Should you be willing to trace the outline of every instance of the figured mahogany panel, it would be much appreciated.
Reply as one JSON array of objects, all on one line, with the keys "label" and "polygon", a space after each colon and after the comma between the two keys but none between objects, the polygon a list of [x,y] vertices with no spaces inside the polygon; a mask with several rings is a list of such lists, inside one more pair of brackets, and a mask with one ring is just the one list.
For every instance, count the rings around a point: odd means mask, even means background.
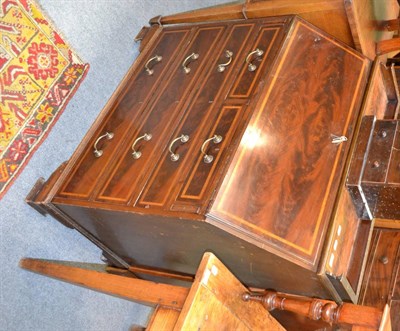
[{"label": "figured mahogany panel", "polygon": [[[358,114],[369,68],[369,60],[300,20],[296,19],[281,51],[278,55],[278,61],[265,84],[265,91],[252,117],[220,190],[208,215],[216,225],[225,223],[232,232],[300,265],[315,270],[335,200],[335,193],[338,187],[353,133],[355,119]],[[347,141],[341,144],[332,143],[332,139],[341,136],[347,137]]]},{"label": "figured mahogany panel", "polygon": [[[179,51],[185,38],[189,34],[190,28],[162,32],[153,49],[144,56],[140,62],[134,65],[128,73],[126,79],[126,85],[119,88],[113,102],[109,106],[109,114],[97,131],[89,138],[85,149],[78,162],[72,170],[68,180],[64,184],[59,194],[62,196],[72,196],[75,198],[80,198],[87,199],[92,191],[99,178],[109,163],[113,161],[126,134],[134,130],[139,116],[145,107],[150,97],[158,86],[165,75],[171,62]],[[153,59],[154,70],[154,74],[149,76],[144,67],[147,61],[157,55],[162,57],[161,62],[155,63]],[[103,152],[99,158],[94,155],[94,144],[96,140],[107,132],[114,134],[113,138],[109,140],[104,138],[98,142],[97,148]]]},{"label": "figured mahogany panel", "polygon": [[[166,147],[162,153],[162,157],[155,170],[148,182],[138,202],[139,205],[158,206],[163,206],[170,194],[171,190],[175,189],[179,184],[177,180],[192,161],[194,156],[196,160],[200,153],[200,148],[204,140],[208,138],[208,132],[207,127],[211,124],[209,118],[212,119],[218,114],[218,104],[220,104],[221,95],[226,94],[226,87],[233,78],[232,76],[236,74],[238,62],[240,64],[245,56],[244,51],[248,49],[249,45],[247,45],[249,39],[253,39],[256,22],[248,23],[246,22],[232,26],[220,47],[216,57],[212,58],[212,66],[209,67],[207,76],[199,85],[196,96],[190,104],[181,122],[176,129],[174,134],[166,145]],[[177,161],[171,161],[171,152],[167,149],[172,143],[171,151],[180,156]],[[189,140],[186,143],[179,140],[172,144],[174,139],[178,138],[183,135],[187,135]],[[225,64],[223,71],[218,70],[219,64]],[[232,115],[232,122],[235,118],[234,113]],[[231,55],[227,55],[227,51],[231,51]]]},{"label": "figured mahogany panel", "polygon": [[[203,66],[207,64],[216,44],[226,27],[225,25],[199,27],[185,51],[180,53],[178,62],[169,80],[163,85],[159,87],[160,90],[156,96],[153,104],[144,117],[132,127],[131,131],[135,133],[132,137],[129,145],[123,153],[116,166],[110,174],[99,194],[97,199],[113,201],[117,203],[127,203],[132,195],[137,196],[140,192],[144,181],[157,161],[162,155],[162,149],[169,140],[176,126],[179,122],[180,112],[188,94],[191,92],[191,88],[202,71]],[[152,135],[151,140],[147,141],[143,139],[136,143],[135,149],[142,154],[140,158],[134,160],[132,146],[137,139],[146,134]],[[186,73],[183,67],[185,63],[190,72]],[[192,54],[198,54],[199,58],[193,58]]]}]

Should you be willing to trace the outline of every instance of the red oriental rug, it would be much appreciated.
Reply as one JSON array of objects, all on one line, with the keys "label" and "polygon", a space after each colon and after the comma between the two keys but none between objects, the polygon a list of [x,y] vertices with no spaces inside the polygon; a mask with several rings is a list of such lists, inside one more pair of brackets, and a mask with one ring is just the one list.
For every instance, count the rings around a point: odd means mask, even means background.
[{"label": "red oriental rug", "polygon": [[0,0],[0,199],[5,193],[7,189],[26,164],[33,153],[44,139],[83,79],[88,69],[88,64],[84,64],[65,42],[40,9],[32,0]]}]

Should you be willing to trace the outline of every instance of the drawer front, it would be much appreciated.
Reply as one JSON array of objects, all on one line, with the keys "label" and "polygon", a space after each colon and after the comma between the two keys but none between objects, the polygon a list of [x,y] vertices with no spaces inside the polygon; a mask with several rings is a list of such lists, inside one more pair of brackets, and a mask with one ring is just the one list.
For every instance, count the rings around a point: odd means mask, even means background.
[{"label": "drawer front", "polygon": [[392,300],[400,300],[399,290],[400,244],[400,231],[377,229],[374,232],[373,240],[364,277],[362,292],[360,298],[360,304],[382,308]]},{"label": "drawer front", "polygon": [[[148,175],[163,155],[163,150],[172,135],[184,108],[184,104],[192,90],[193,85],[209,64],[210,55],[215,48],[227,25],[202,26],[196,30],[186,48],[179,56],[172,75],[159,89],[160,90],[153,103],[141,120],[132,126],[131,131],[133,135],[131,140],[124,150],[120,159],[108,177],[97,197],[98,200],[126,204],[131,200],[135,202],[143,187]],[[151,140],[141,139],[145,135],[151,135]],[[141,155],[138,159],[132,154],[138,151]],[[198,57],[193,55],[198,53]]]},{"label": "drawer front", "polygon": [[[384,183],[386,180],[388,169],[397,127],[398,121],[378,120],[375,126],[369,151],[362,180],[364,182]],[[392,173],[391,177],[393,177]]]},{"label": "drawer front", "polygon": [[377,228],[374,230],[371,248],[369,254],[367,266],[365,271],[362,289],[359,301],[359,304],[376,307],[383,309],[386,303],[391,307],[391,318],[392,330],[400,330],[400,231]]},{"label": "drawer front", "polygon": [[400,120],[377,120],[370,145],[370,149],[366,158],[365,167],[361,182],[361,188],[364,200],[374,218],[389,219],[396,220],[400,219],[400,150]]},{"label": "drawer front", "polygon": [[[108,111],[109,115],[105,119],[103,123],[88,140],[87,144],[78,162],[72,170],[67,181],[58,195],[84,199],[88,198],[97,182],[109,163],[113,161],[120,148],[121,144],[128,132],[130,132],[137,122],[140,115],[151,96],[158,87],[171,62],[175,58],[190,30],[186,28],[173,31],[163,31],[159,37],[152,50],[144,55],[137,65],[132,67],[124,80],[124,84],[116,92],[104,111]],[[149,69],[154,71],[150,76],[146,70],[146,64]],[[160,61],[153,58],[160,55]]]},{"label": "drawer front", "polygon": [[[216,109],[218,109],[208,121],[210,126],[202,131],[202,138],[196,148],[195,156],[180,174],[176,188],[172,193],[168,206],[172,210],[176,211],[193,212],[203,214],[206,210],[210,200],[224,175],[225,167],[235,148],[251,111],[253,103],[256,97],[255,87],[270,68],[283,37],[289,18],[285,17],[278,19],[258,21],[252,32],[252,36],[244,47],[243,52],[238,55],[238,61],[234,70],[235,78],[230,80],[234,83],[225,84],[228,90],[222,94],[226,96],[222,103],[216,104]],[[259,60],[249,55],[257,46],[267,50]],[[239,86],[247,86],[246,93],[233,96],[231,92]],[[249,70],[249,64],[256,64],[254,69]],[[246,42],[241,40],[243,44]]]},{"label": "drawer front", "polygon": [[[368,75],[369,60],[299,19],[296,19],[278,55],[278,59],[265,82],[263,92],[231,163],[226,176],[208,216],[219,224],[229,224],[230,230],[243,236],[295,263],[311,270],[317,270],[323,241],[330,219],[353,133]],[[333,139],[341,136],[346,137],[348,141],[336,144]]]},{"label": "drawer front", "polygon": [[[243,113],[243,106],[223,106],[219,114],[219,117],[215,120],[215,124],[209,132],[208,136],[208,140],[214,137],[221,137],[221,141],[210,140],[209,143],[204,145],[204,149],[205,154],[200,154],[196,159],[193,166],[184,182],[186,182],[179,194],[174,207],[176,209],[180,202],[190,202],[197,205],[200,207],[204,198],[204,193],[210,184],[211,180],[220,167],[220,161],[229,146],[238,123],[239,119]],[[211,161],[207,161],[207,157]]]},{"label": "drawer front", "polygon": [[[228,85],[239,64],[245,55],[247,41],[254,36],[255,23],[242,23],[230,28],[224,41],[210,60],[212,63],[207,76],[199,86],[198,91],[193,100],[189,105],[186,113],[171,139],[168,141],[167,148],[163,151],[163,155],[138,202],[142,206],[165,206],[172,190],[176,189],[178,177],[189,168],[194,156],[196,160],[201,156],[201,146],[208,136],[215,133],[209,133],[207,128],[210,124],[209,118],[216,114],[218,104],[225,91],[223,86]],[[229,112],[231,123],[236,119],[237,109]],[[229,130],[226,128],[218,134],[223,134],[225,141]],[[184,142],[178,138],[185,134],[189,140]],[[171,160],[171,154],[180,155],[178,160]],[[215,166],[216,162],[214,163],[208,166]]]},{"label": "drawer front", "polygon": [[277,50],[276,44],[282,31],[282,26],[277,24],[277,25],[266,25],[261,26],[257,37],[251,48],[248,51],[242,62],[242,66],[238,76],[229,93],[228,97],[231,99],[248,99],[256,88],[260,79],[265,73],[265,69],[270,66],[271,63],[275,58]]}]

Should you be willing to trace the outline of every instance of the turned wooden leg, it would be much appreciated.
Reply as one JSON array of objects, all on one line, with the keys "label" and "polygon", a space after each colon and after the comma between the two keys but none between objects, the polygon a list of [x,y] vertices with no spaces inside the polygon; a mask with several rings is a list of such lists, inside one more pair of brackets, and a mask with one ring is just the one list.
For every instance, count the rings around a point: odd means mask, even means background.
[{"label": "turned wooden leg", "polygon": [[383,319],[383,311],[377,308],[345,303],[339,305],[332,301],[289,295],[272,291],[267,291],[256,294],[252,293],[245,293],[243,297],[243,301],[259,301],[269,312],[275,309],[289,311],[307,317],[312,320],[321,320],[333,324],[339,324],[361,328],[365,330],[378,330]]}]

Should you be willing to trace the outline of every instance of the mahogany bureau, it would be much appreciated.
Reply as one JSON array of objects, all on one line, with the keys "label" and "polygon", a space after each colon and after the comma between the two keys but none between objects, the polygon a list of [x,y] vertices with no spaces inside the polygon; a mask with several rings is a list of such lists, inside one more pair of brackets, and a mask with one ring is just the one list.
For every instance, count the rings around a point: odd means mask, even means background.
[{"label": "mahogany bureau", "polygon": [[212,251],[245,285],[339,300],[357,300],[372,226],[370,221],[359,221],[349,198],[343,196],[348,165],[370,67],[370,60],[295,15],[267,18],[151,27],[144,30],[140,55],[70,160],[60,167],[46,183],[39,182],[28,198],[31,205],[42,212],[49,213],[68,226],[76,229],[99,246],[110,263],[127,268],[134,266],[149,266],[193,275],[204,251]]}]

